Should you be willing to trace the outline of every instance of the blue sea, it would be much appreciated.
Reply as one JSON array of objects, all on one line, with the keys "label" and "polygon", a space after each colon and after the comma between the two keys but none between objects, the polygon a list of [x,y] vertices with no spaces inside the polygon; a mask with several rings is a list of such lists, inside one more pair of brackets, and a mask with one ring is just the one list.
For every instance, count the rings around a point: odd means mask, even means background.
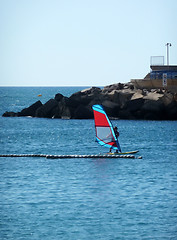
[{"label": "blue sea", "polygon": [[[0,158],[0,239],[21,240],[100,240],[140,240],[144,239],[177,240],[177,121],[145,121],[115,120],[112,124],[118,126],[120,134],[119,140],[123,151],[140,150],[135,159],[83,159],[78,158],[68,159],[22,158]],[[17,118],[6,118],[0,117],[0,154],[93,154],[104,153],[108,150],[98,145],[95,141],[95,132],[93,120],[77,120],[47,119],[23,117]],[[57,92],[67,96],[86,87],[0,87],[0,116],[6,111],[20,111],[24,108],[39,100],[43,103],[54,97]],[[142,155],[142,159],[137,158]]]}]

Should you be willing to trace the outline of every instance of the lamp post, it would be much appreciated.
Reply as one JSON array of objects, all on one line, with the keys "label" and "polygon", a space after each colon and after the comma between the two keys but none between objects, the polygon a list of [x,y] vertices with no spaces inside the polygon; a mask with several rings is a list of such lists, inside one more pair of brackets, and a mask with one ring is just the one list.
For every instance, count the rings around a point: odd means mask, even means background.
[{"label": "lamp post", "polygon": [[170,43],[168,43],[166,44],[167,48],[167,65],[169,65],[169,45],[171,48],[172,44]]}]

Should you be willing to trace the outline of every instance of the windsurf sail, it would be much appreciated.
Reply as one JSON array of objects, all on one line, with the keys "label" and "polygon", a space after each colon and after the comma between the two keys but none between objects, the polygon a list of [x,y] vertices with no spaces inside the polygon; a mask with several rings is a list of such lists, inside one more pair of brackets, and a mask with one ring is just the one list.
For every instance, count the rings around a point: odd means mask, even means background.
[{"label": "windsurf sail", "polygon": [[118,150],[121,152],[120,144],[119,143],[114,132],[113,126],[106,113],[101,105],[93,105],[92,107],[94,115],[95,126],[96,134],[96,141],[101,145],[107,147],[112,147],[112,149]]}]

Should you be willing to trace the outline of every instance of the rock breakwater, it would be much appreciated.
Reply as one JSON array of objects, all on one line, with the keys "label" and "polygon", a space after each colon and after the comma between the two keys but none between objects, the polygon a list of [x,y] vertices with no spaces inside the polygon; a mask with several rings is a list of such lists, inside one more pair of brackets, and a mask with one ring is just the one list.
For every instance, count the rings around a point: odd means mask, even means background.
[{"label": "rock breakwater", "polygon": [[128,83],[126,84],[118,83],[116,84],[110,85],[103,88],[93,87],[77,92],[73,94],[69,97],[64,96],[59,93],[56,94],[54,99],[50,99],[44,105],[39,101],[24,109],[20,112],[5,112],[2,117],[18,117],[27,116],[43,118],[51,118],[74,119],[89,119],[93,118],[92,105],[97,104],[102,104],[109,116],[114,119],[133,119],[156,120],[177,120],[177,93],[173,93],[163,90],[152,89],[151,91],[144,89],[136,89],[132,84]]}]

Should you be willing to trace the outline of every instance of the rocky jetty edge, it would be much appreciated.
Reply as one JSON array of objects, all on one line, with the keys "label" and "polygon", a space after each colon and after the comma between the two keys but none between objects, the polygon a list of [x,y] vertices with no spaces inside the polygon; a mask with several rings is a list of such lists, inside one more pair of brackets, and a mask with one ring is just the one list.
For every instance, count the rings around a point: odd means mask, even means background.
[{"label": "rocky jetty edge", "polygon": [[156,89],[151,89],[150,91],[145,89],[137,89],[130,83],[122,84],[124,83],[111,84],[113,85],[105,86],[104,88],[94,87],[77,92],[73,94],[69,97],[64,96],[59,93],[56,94],[54,99],[50,99],[44,105],[39,101],[24,109],[20,112],[6,112],[1,116],[6,117],[22,117],[27,116],[43,118],[50,118],[73,119],[92,119],[93,117],[92,105],[97,104],[102,104],[111,119],[125,119],[134,120],[138,119],[147,120],[177,120],[177,93],[172,93],[166,90]]}]

